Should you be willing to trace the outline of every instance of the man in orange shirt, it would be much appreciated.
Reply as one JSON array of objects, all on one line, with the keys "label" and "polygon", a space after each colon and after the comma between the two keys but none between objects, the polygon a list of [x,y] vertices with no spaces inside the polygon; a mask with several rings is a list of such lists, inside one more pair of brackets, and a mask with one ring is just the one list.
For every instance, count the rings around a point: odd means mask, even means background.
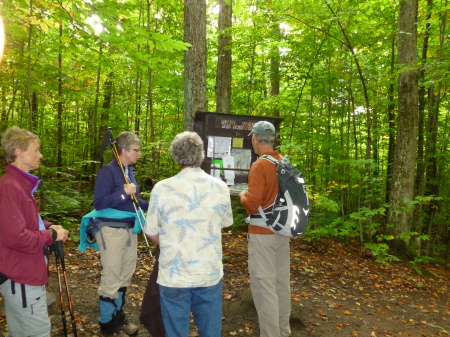
[{"label": "man in orange shirt", "polygon": [[[260,205],[266,213],[270,213],[278,191],[278,184],[276,166],[268,160],[258,159],[251,166],[248,177],[248,191],[243,191],[239,194],[241,202],[247,211],[249,224],[248,229],[248,265],[250,277],[250,286],[254,303],[257,310],[261,337],[285,337],[291,334],[289,322],[291,309],[290,290],[290,257],[289,238],[275,234],[266,224],[259,214],[258,209]],[[280,161],[282,158],[278,151],[274,150],[275,128],[270,122],[261,121],[255,123],[250,134],[253,150],[260,157],[266,154]]]}]

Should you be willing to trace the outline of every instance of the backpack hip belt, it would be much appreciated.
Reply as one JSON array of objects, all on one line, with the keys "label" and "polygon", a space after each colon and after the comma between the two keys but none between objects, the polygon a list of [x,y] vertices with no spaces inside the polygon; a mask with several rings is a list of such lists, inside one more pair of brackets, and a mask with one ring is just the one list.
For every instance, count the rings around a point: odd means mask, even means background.
[{"label": "backpack hip belt", "polygon": [[254,214],[256,215],[251,215],[247,217],[246,222],[250,225],[271,229],[273,232],[273,229],[267,226],[267,224],[265,220],[259,215]]}]

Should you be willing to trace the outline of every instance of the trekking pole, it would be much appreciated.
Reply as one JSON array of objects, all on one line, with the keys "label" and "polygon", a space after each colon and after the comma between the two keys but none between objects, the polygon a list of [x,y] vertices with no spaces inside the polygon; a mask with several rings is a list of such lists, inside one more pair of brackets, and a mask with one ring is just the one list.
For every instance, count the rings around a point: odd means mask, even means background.
[{"label": "trekking pole", "polygon": [[67,325],[65,313],[65,307],[62,288],[61,275],[60,256],[59,258],[56,246],[57,241],[55,241],[53,245],[54,245],[55,260],[58,282],[59,298],[61,311],[63,328],[64,330],[64,336],[67,336]]},{"label": "trekking pole", "polygon": [[[128,185],[130,182],[126,174],[118,152],[115,140],[111,131],[111,127],[108,127],[107,133],[105,136],[102,147],[105,146],[105,143],[109,143],[113,152],[114,156],[120,167],[125,181]],[[150,256],[153,257],[148,240],[144,232],[144,226],[141,220],[145,219],[145,215],[142,209],[139,204],[139,202],[135,194],[130,195],[132,200],[138,222],[142,231]]]},{"label": "trekking pole", "polygon": [[61,241],[55,241],[54,246],[55,246],[56,266],[57,264],[58,281],[60,296],[63,326],[64,328],[64,335],[67,336],[67,328],[66,317],[64,309],[64,304],[62,292],[62,286],[60,278],[59,263],[62,268],[65,287],[68,305],[71,318],[72,332],[74,337],[77,337],[77,330],[75,320],[73,305],[72,299],[70,294],[65,264],[63,242]]}]

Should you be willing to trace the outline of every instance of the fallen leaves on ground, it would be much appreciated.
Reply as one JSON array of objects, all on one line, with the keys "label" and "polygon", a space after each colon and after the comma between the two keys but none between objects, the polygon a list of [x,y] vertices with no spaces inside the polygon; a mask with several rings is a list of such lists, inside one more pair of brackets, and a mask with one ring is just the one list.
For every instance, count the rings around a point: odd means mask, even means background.
[{"label": "fallen leaves on ground", "polygon": [[[318,240],[310,243],[301,237],[291,241],[291,296],[293,309],[301,313],[303,324],[291,323],[293,337],[326,337],[436,336],[450,336],[450,270],[449,266],[435,264],[421,265],[422,275],[417,274],[408,262],[395,262],[385,265],[360,255],[360,247],[356,244],[346,244],[329,240]],[[65,246],[65,257],[69,287],[74,305],[75,322],[79,336],[99,336],[97,294],[101,273],[101,265],[98,252],[90,249],[84,253],[78,251],[75,243],[68,242]],[[223,285],[224,303],[235,303],[234,312],[227,312],[223,320],[223,336],[259,336],[257,317],[247,317],[240,306],[242,293],[250,287],[247,266],[247,242],[245,233],[227,233],[223,238],[223,251],[224,273]],[[154,262],[142,237],[139,238],[138,264],[132,284],[128,289],[127,312],[133,322],[138,323],[140,310],[146,285],[152,271]],[[61,320],[59,295],[49,310],[52,321],[52,336],[64,336]],[[48,291],[58,295],[57,280],[53,256],[50,261],[51,276]],[[0,337],[5,330],[5,315],[0,309]],[[139,336],[150,336],[141,324]],[[189,335],[197,336],[194,325]],[[70,323],[70,316],[66,305],[67,318]],[[0,308],[3,299],[0,295]]]}]

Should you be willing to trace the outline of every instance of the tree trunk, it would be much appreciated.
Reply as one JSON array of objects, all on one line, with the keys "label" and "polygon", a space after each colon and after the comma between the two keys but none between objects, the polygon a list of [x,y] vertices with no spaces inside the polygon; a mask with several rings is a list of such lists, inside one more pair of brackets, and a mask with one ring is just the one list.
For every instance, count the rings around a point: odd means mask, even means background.
[{"label": "tree trunk", "polygon": [[[386,191],[385,196],[386,204],[390,202],[391,185],[392,173],[392,169],[395,156],[395,133],[396,135],[395,126],[395,109],[394,94],[395,88],[392,80],[388,88],[388,105],[387,109],[388,111],[389,135],[388,154],[387,158],[386,181]],[[395,36],[392,36],[391,43],[391,53],[390,72],[390,76],[393,80],[395,71],[395,52],[396,40]],[[395,18],[394,16],[394,21],[396,21]]]},{"label": "tree trunk", "polygon": [[[60,171],[62,168],[62,153],[63,133],[62,128],[63,112],[62,81],[62,48],[60,46],[58,57],[58,68],[59,72],[58,81],[58,97],[57,120],[57,166]],[[59,36],[61,42],[62,34],[62,24],[60,21],[59,26]],[[62,46],[62,41],[60,45]]]},{"label": "tree trunk", "polygon": [[[424,114],[426,103],[425,73],[425,69],[427,58],[429,34],[431,26],[430,22],[433,0],[427,0],[427,5],[428,11],[426,23],[425,34],[423,42],[421,59],[422,65],[419,75],[420,82],[418,96],[419,103],[418,114],[418,133],[417,156],[417,167],[415,185],[415,196],[424,196],[425,192],[425,171],[426,165],[425,165],[424,142]],[[416,204],[413,220],[414,229],[417,233],[421,234],[423,226],[423,208],[422,203]],[[420,235],[415,238],[417,252],[420,256],[421,244]]]},{"label": "tree trunk", "polygon": [[[29,108],[29,114],[28,118],[29,122],[29,128],[32,132],[35,128],[34,112],[36,107],[33,103],[33,99],[31,89],[31,41],[33,29],[31,23],[29,23],[28,31],[27,52],[28,50],[27,67],[27,96]],[[30,0],[29,5],[29,9],[30,17],[33,16],[32,0]]]},{"label": "tree trunk", "polygon": [[38,96],[36,92],[37,91],[33,91],[31,95],[31,102],[30,117],[30,121],[31,127],[30,125],[31,130],[35,130],[37,128],[38,120]]},{"label": "tree trunk", "polygon": [[140,126],[142,99],[142,77],[141,70],[138,70],[136,74],[135,85],[135,89],[136,99],[135,103],[134,120],[134,131],[139,134]]},{"label": "tree trunk", "polygon": [[388,215],[388,225],[393,226],[389,229],[394,238],[391,243],[397,253],[406,253],[409,246],[409,238],[401,239],[400,235],[411,231],[413,211],[410,204],[414,196],[414,180],[417,137],[418,89],[417,71],[414,67],[417,59],[417,33],[416,29],[418,5],[417,0],[401,0],[399,10],[399,28],[398,57],[401,70],[398,80],[398,127],[393,167],[390,199],[391,203]]},{"label": "tree trunk", "polygon": [[[426,177],[427,175],[426,189],[429,194],[439,198],[441,188],[438,165],[438,158],[440,155],[438,151],[438,139],[439,117],[440,106],[443,93],[443,82],[437,82],[437,89],[433,84],[429,90],[429,111],[426,129],[427,138],[426,147]],[[431,244],[433,232],[439,235],[439,227],[436,231],[432,228],[434,224],[439,225],[433,220],[440,207],[440,201],[433,200],[427,208],[427,233],[430,238],[427,242],[426,251],[427,255],[431,253]],[[445,57],[443,51],[445,47],[446,27],[446,22],[448,13],[445,11],[440,15],[439,44],[439,52],[436,58],[441,62]],[[444,0],[443,5],[447,8],[449,2]],[[444,223],[443,226],[448,228],[448,225]],[[446,181],[446,176],[444,173],[444,178]]]},{"label": "tree trunk", "polygon": [[[101,127],[105,127],[107,122],[109,121],[111,105],[113,93],[113,78],[114,74],[112,72],[108,74],[107,79],[104,85],[104,98],[102,106],[101,115]],[[101,142],[103,138],[103,134],[100,135],[99,140]],[[96,146],[97,149],[100,146]]]},{"label": "tree trunk", "polygon": [[[151,152],[152,160],[150,164],[152,173],[152,178],[156,177],[157,173],[156,167],[157,157],[157,153],[155,150],[155,146],[153,145],[155,141],[155,126],[153,100],[153,72],[151,67],[148,67],[147,72],[148,87],[147,91],[148,111],[149,116],[146,119],[146,124],[148,120],[150,123],[150,141],[152,144]],[[147,0],[147,32],[151,32],[151,25],[150,27],[151,19],[151,1]],[[147,43],[147,52],[149,56],[152,52],[148,41]],[[145,130],[148,130],[147,126]],[[148,134],[148,132],[145,133]]]},{"label": "tree trunk", "polygon": [[220,0],[219,25],[218,52],[218,57],[215,92],[216,98],[216,112],[221,113],[230,113],[231,109],[231,82],[232,78],[231,74],[232,68],[232,52],[231,47],[232,37],[230,31],[232,24],[232,3],[228,4],[225,0]]},{"label": "tree trunk", "polygon": [[7,111],[6,106],[7,108],[6,93],[7,90],[6,90],[5,86],[2,86],[1,91],[1,106],[0,131],[2,134],[5,130],[7,126],[7,124],[5,123],[8,119]]},{"label": "tree trunk", "polygon": [[188,50],[184,52],[184,130],[192,131],[194,118],[197,111],[206,111],[206,74],[207,56],[206,33],[206,0],[185,0],[184,5],[184,41],[191,44]]},{"label": "tree trunk", "polygon": [[[105,134],[101,132],[102,130],[97,131],[97,124],[98,106],[100,91],[100,81],[102,68],[101,65],[101,61],[103,46],[102,42],[100,45],[99,52],[98,69],[97,69],[95,89],[94,107],[92,112],[89,112],[89,120],[93,122],[88,124],[87,132],[91,139],[90,146],[94,145],[92,149],[91,147],[89,152],[91,153],[90,158],[94,158],[95,161],[99,157],[99,153],[100,149],[97,149],[96,145],[97,143],[97,138],[99,134]],[[95,175],[99,169],[98,165],[94,163],[92,166],[92,174]],[[92,189],[94,186],[92,184]],[[91,183],[94,184],[94,181]],[[105,128],[106,131],[106,125]]]},{"label": "tree trunk", "polygon": [[[441,90],[441,84],[439,83],[436,90],[433,84],[429,90],[429,108],[427,125],[426,130],[427,136],[428,134],[426,145],[426,174],[427,178],[426,189],[428,194],[436,197],[439,196],[438,173],[438,169],[437,158],[438,154],[437,150],[439,109],[441,96],[440,94]],[[428,254],[430,253],[431,230],[435,214],[438,207],[437,201],[433,200],[427,208],[427,225],[428,229],[426,233],[430,236],[430,240],[428,240],[426,249]]]},{"label": "tree trunk", "polygon": [[[279,117],[280,115],[279,104],[278,99],[279,101],[280,87],[280,52],[277,45],[271,49],[270,54],[270,77],[271,89],[270,93],[271,97],[274,102],[274,105],[272,113],[272,117]],[[281,35],[280,28],[278,24],[276,24],[274,30],[274,36],[277,37],[277,42],[281,39]]]},{"label": "tree trunk", "polygon": [[252,42],[251,45],[252,51],[251,49],[250,64],[250,69],[248,77],[248,81],[247,100],[247,104],[246,113],[250,115],[253,109],[252,102],[251,98],[252,98],[253,89],[255,78],[254,79],[255,69],[255,62],[257,42]]}]

